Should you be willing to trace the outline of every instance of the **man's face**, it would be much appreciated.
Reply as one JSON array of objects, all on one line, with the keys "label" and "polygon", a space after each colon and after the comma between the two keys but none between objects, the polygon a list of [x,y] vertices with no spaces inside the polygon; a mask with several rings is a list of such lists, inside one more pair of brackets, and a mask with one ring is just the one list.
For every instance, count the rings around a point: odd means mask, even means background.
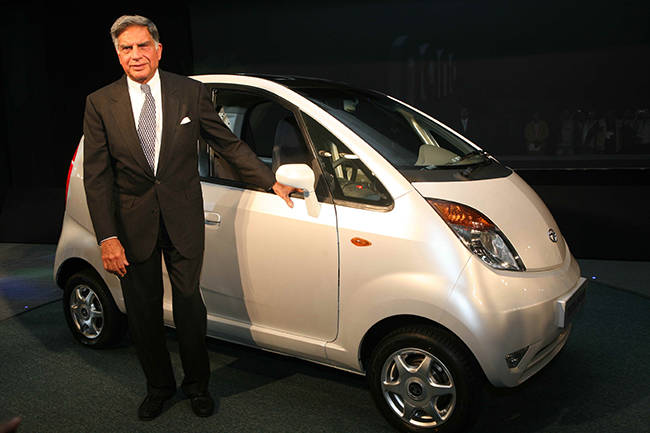
[{"label": "man's face", "polygon": [[128,77],[139,83],[143,84],[149,81],[156,72],[162,52],[162,45],[155,42],[151,36],[146,26],[135,26],[130,26],[119,35],[117,39],[118,43],[117,52],[120,63]]}]

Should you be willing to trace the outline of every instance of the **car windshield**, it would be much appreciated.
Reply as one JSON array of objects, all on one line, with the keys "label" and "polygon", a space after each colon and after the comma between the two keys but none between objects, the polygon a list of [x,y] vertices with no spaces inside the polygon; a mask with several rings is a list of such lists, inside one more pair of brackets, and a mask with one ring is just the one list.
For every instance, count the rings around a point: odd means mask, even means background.
[{"label": "car windshield", "polygon": [[485,163],[488,159],[483,151],[479,150],[444,127],[407,106],[379,93],[348,88],[337,88],[315,87],[294,89],[317,104],[339,120],[367,142],[402,173],[411,173],[415,170],[422,171],[462,168]]}]

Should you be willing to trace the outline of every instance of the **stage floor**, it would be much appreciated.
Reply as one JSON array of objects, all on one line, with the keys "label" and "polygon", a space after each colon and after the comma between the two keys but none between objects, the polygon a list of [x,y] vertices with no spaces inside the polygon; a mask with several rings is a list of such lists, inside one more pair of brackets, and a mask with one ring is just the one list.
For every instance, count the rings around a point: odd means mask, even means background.
[{"label": "stage floor", "polygon": [[60,299],[62,295],[61,289],[54,284],[53,273],[53,265],[56,245],[50,244],[32,244],[0,243],[0,321],[50,302]]},{"label": "stage floor", "polygon": [[[24,418],[19,431],[92,431],[131,432],[135,431],[288,432],[393,432],[375,408],[363,377],[302,361],[211,339],[208,344],[212,374],[210,389],[218,404],[215,415],[207,419],[196,418],[180,392],[170,401],[161,417],[147,423],[139,422],[135,411],[145,393],[144,382],[134,349],[127,336],[120,346],[109,350],[93,350],[75,343],[67,328],[60,303],[61,291],[53,282],[52,271],[55,245],[0,244],[0,353],[2,357],[0,372],[0,424],[14,416]],[[471,433],[488,432],[510,433],[531,432],[560,433],[606,431],[612,433],[649,432],[647,422],[650,417],[650,292],[650,263],[580,260],[583,275],[591,280],[584,308],[578,313],[567,345],[554,361],[523,385],[512,389],[496,389],[486,385],[483,391],[485,404]],[[168,330],[168,343],[178,382],[183,379],[175,331]]]}]

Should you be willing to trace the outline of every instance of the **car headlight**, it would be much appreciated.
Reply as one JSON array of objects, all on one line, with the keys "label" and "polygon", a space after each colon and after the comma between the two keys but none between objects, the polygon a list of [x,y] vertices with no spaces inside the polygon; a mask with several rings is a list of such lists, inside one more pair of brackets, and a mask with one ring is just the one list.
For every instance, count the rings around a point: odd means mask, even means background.
[{"label": "car headlight", "polygon": [[517,253],[504,234],[487,217],[477,210],[465,205],[445,200],[426,198],[427,202],[432,206],[467,248],[484,262],[495,269],[518,271],[525,271],[525,267]]}]

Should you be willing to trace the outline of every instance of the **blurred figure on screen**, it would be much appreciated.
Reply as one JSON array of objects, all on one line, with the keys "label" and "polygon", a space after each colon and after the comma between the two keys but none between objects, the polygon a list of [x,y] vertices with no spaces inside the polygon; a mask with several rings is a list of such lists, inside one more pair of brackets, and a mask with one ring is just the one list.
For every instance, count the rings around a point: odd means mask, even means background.
[{"label": "blurred figure on screen", "polygon": [[556,151],[556,155],[574,155],[574,145],[576,130],[576,124],[573,113],[568,109],[564,109],[562,112],[560,122],[560,129],[559,140]]},{"label": "blurred figure on screen", "polygon": [[647,109],[643,109],[638,111],[637,115],[636,130],[636,136],[637,148],[639,153],[650,153],[650,113]]},{"label": "blurred figure on screen", "polygon": [[524,135],[527,152],[530,154],[543,154],[546,149],[546,145],[549,135],[549,131],[548,124],[543,120],[538,112],[534,112],[532,118],[526,125],[524,129]]}]

